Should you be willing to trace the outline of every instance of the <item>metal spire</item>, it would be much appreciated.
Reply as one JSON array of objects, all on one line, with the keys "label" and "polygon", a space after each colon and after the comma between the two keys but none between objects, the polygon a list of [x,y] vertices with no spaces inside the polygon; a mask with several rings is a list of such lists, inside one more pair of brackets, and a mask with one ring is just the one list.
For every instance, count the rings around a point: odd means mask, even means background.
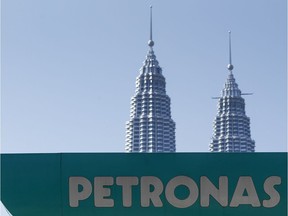
[{"label": "metal spire", "polygon": [[151,50],[154,45],[154,41],[152,39],[152,4],[150,7],[150,38],[148,42],[148,44],[151,48]]},{"label": "metal spire", "polygon": [[227,67],[230,72],[232,73],[232,71],[234,67],[232,64],[232,59],[231,44],[231,31],[228,31],[229,35],[229,63]]}]

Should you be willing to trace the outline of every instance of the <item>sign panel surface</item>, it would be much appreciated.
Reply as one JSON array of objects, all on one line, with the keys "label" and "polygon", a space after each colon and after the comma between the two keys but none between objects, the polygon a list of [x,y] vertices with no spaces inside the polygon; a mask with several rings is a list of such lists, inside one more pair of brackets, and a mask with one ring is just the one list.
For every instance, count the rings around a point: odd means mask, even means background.
[{"label": "sign panel surface", "polygon": [[2,201],[13,215],[30,216],[38,215],[69,216],[83,215],[87,216],[98,215],[113,216],[117,215],[134,216],[155,215],[171,216],[179,215],[183,216],[194,215],[233,216],[254,215],[269,216],[273,215],[282,216],[287,215],[287,153],[174,153],[156,154],[88,153],[66,154],[22,154],[2,155],[2,180],[1,184],[2,194]]}]

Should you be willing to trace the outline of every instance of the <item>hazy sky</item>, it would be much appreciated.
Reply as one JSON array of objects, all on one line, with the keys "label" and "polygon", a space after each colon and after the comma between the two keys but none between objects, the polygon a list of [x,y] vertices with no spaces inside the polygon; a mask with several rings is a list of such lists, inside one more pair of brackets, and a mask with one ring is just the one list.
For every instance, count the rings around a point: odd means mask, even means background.
[{"label": "hazy sky", "polygon": [[154,50],[167,82],[167,93],[171,99],[172,118],[176,123],[176,144],[178,152],[207,152],[213,129],[213,121],[217,112],[217,101],[210,98],[219,96],[228,75],[228,30],[232,30],[232,56],[234,68],[233,72],[240,89],[244,93],[255,93],[251,96],[245,96],[246,106],[246,113],[251,119],[251,134],[256,143],[256,151],[287,151],[287,90],[287,41],[286,0],[180,0],[176,1],[158,0],[107,0],[103,1],[91,0],[2,0],[2,81],[1,85],[2,101],[2,152],[123,152],[125,141],[125,122],[129,119],[130,99],[135,91],[135,81],[148,50],[149,26],[149,6],[153,4],[153,38],[155,42]]}]

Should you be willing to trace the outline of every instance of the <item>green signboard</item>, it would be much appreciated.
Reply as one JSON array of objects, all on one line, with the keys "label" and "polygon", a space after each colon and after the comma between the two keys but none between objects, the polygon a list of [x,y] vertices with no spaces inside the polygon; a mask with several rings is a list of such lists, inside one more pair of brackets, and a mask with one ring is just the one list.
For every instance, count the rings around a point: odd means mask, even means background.
[{"label": "green signboard", "polygon": [[73,154],[65,153],[63,154],[7,154],[1,155],[1,200],[8,210],[15,216],[77,216],[81,215],[90,216],[100,215],[111,216],[123,215],[128,216],[173,216],[177,215],[186,216],[205,216],[209,215],[218,216],[234,216],[253,215],[269,216],[273,215],[282,216],[287,216],[287,153],[169,153],[165,154],[99,153],[78,153]]}]

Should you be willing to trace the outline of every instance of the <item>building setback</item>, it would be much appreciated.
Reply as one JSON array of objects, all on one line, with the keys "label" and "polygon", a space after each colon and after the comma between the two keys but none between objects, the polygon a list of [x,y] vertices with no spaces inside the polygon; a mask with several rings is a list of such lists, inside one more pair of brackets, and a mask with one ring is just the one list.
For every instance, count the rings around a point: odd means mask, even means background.
[{"label": "building setback", "polygon": [[227,67],[229,71],[229,74],[223,89],[222,92],[222,96],[218,98],[218,112],[216,117],[214,121],[213,136],[208,149],[212,152],[255,152],[255,141],[251,139],[250,124],[250,119],[246,116],[245,109],[245,101],[242,97],[243,93],[239,89],[232,72],[233,68],[231,56],[231,32],[229,32],[229,63]]},{"label": "building setback", "polygon": [[166,92],[166,85],[165,78],[162,74],[162,70],[157,60],[153,50],[154,42],[152,39],[152,7],[150,7],[150,39],[148,42],[149,50],[143,65],[140,70],[140,73],[136,80],[136,89],[135,94],[131,99],[130,120],[126,122],[126,137],[125,152],[176,152],[175,141],[175,122],[171,119],[170,99]]}]

